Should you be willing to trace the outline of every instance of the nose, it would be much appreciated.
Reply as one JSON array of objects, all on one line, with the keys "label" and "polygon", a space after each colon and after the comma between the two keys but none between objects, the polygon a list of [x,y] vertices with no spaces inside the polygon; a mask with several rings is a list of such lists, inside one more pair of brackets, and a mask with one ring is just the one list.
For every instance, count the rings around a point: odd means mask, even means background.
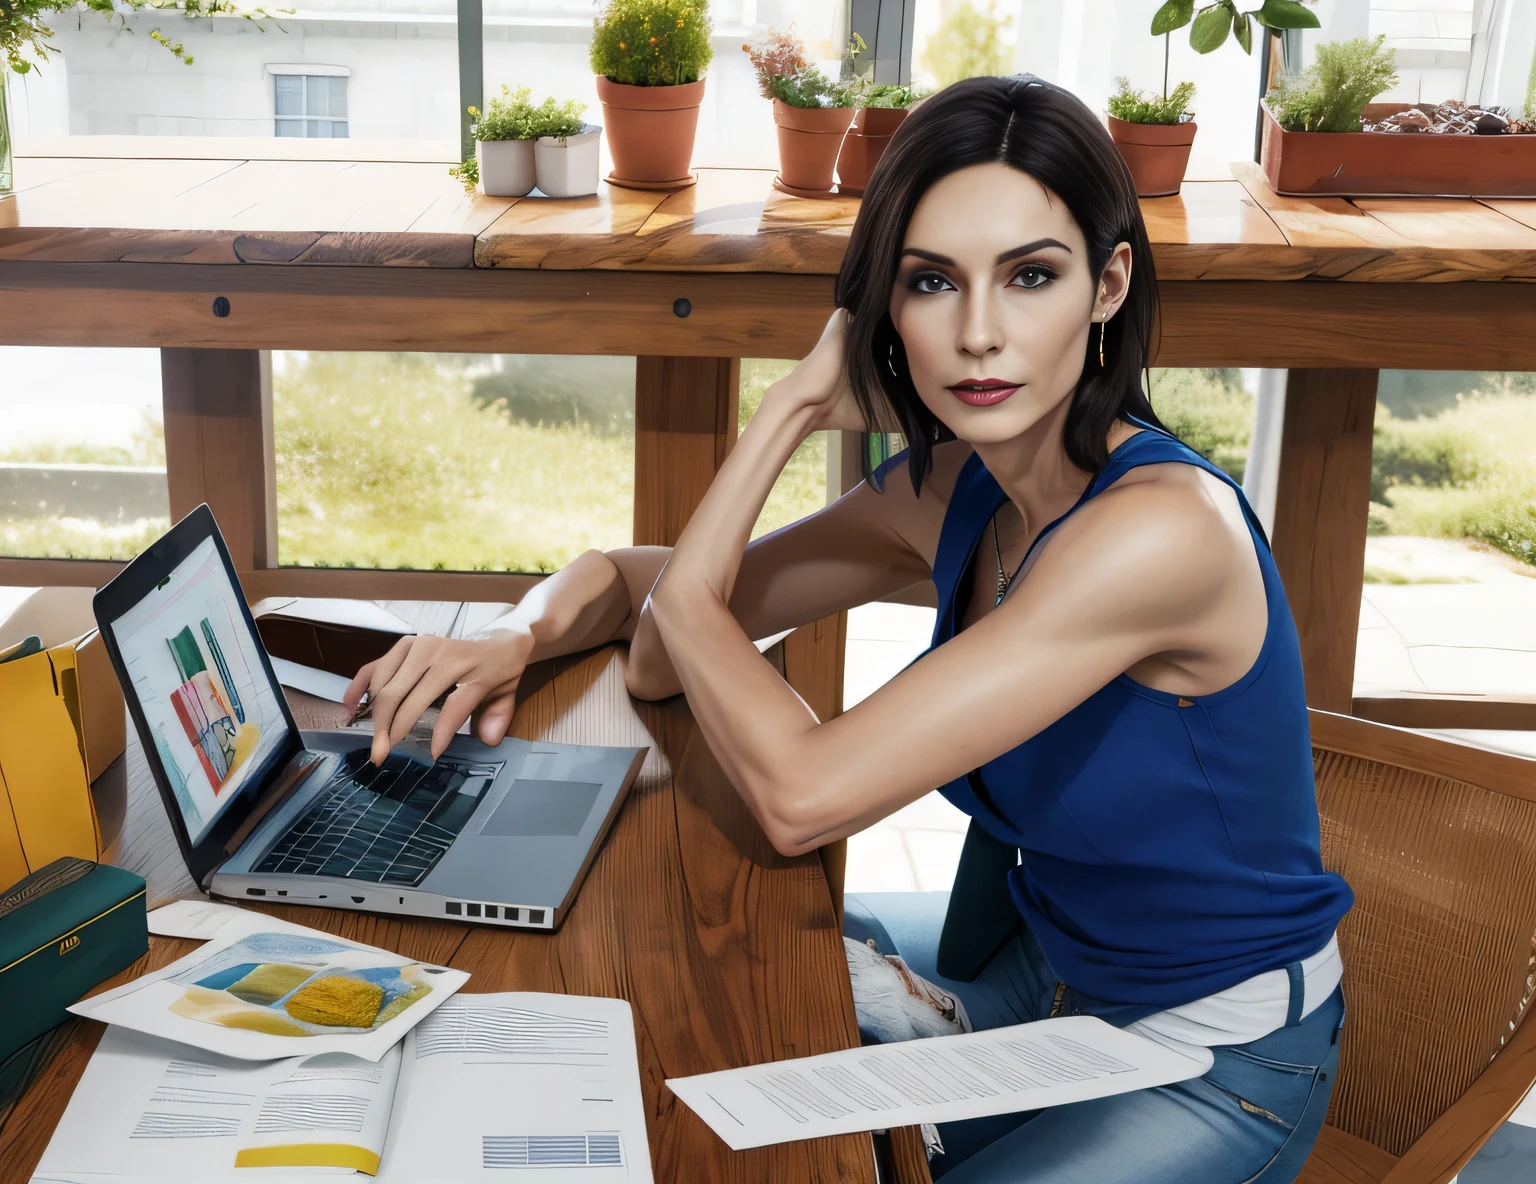
[{"label": "nose", "polygon": [[1004,344],[1002,328],[997,303],[993,296],[990,284],[972,286],[966,296],[962,308],[962,320],[958,345],[960,351],[977,358],[982,358],[1001,350]]}]

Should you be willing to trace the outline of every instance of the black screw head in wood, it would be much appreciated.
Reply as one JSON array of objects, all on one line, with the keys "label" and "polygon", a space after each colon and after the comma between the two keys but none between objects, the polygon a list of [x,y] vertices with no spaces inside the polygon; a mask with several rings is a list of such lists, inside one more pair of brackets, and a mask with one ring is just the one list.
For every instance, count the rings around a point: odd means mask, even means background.
[{"label": "black screw head in wood", "polygon": [[229,316],[231,308],[229,299],[224,296],[219,296],[214,299],[212,306],[213,315],[220,318],[225,318]]},{"label": "black screw head in wood", "polygon": [[686,298],[679,298],[674,301],[672,306],[674,314],[680,318],[685,318],[689,316],[691,311],[691,302]]}]

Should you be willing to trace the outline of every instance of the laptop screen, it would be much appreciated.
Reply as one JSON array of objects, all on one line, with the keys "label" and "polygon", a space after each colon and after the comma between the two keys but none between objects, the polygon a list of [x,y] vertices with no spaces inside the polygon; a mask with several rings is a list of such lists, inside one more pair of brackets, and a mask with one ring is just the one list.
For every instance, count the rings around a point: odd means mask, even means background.
[{"label": "laptop screen", "polygon": [[259,641],[247,625],[238,598],[212,537],[206,537],[139,601],[108,623],[136,699],[194,847],[247,786],[257,784],[274,756],[282,753],[290,733],[279,688],[267,675],[260,657]]}]

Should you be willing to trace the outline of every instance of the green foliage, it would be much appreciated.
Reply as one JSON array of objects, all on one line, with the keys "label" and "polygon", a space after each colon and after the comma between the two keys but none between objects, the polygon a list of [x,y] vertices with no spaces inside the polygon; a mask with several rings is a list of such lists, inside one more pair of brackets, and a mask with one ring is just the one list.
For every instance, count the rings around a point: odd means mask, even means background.
[{"label": "green foliage", "polygon": [[1379,371],[1377,401],[1399,419],[1414,419],[1454,409],[1466,398],[1479,395],[1520,394],[1536,394],[1536,372],[1384,370]]},{"label": "green foliage", "polygon": [[1285,29],[1321,27],[1318,17],[1297,0],[1265,0],[1258,8],[1240,11],[1235,0],[1221,0],[1202,6],[1197,13],[1194,0],[1168,0],[1155,11],[1150,28],[1151,35],[1162,36],[1188,25],[1190,29],[1190,46],[1201,54],[1210,53],[1225,43],[1230,34],[1247,54],[1252,52],[1252,27],[1256,25],[1277,33]]},{"label": "green foliage", "polygon": [[864,97],[862,106],[882,109],[904,109],[924,96],[924,92],[917,88],[893,84],[879,84],[869,88]]},{"label": "green foliage", "polygon": [[791,31],[781,31],[770,26],[755,42],[742,45],[742,49],[748,56],[758,81],[760,93],[764,98],[774,98],[772,84],[775,79],[797,75],[810,67],[804,43]]},{"label": "green foliage", "polygon": [[1524,102],[1523,112],[1526,119],[1536,119],[1536,51],[1533,51],[1533,55]]},{"label": "green foliage", "polygon": [[[971,77],[1012,73],[1013,53],[1012,36],[1013,16],[996,12],[996,0],[943,0],[940,20],[923,49],[920,65],[941,87]],[[976,6],[985,3],[984,9]]]},{"label": "green foliage", "polygon": [[705,0],[608,0],[594,20],[594,30],[590,48],[590,61],[593,72],[617,83],[642,86],[675,85],[695,82],[702,76],[714,53],[710,41],[713,26]]},{"label": "green foliage", "polygon": [[[535,106],[531,98],[531,88],[524,86],[514,91],[503,83],[500,96],[492,99],[488,110],[483,113],[473,106],[467,109],[475,121],[474,132],[477,139],[484,141],[524,140],[550,136],[562,138],[577,134],[582,130],[585,104],[574,98],[558,104],[552,96]],[[463,165],[449,171],[463,178]]]},{"label": "green foliage", "polygon": [[1536,398],[1516,380],[1496,384],[1492,392],[1459,396],[1452,407],[1417,419],[1399,419],[1384,405],[1378,404],[1373,451],[1372,520],[1378,532],[1478,540],[1536,566]]},{"label": "green foliage", "polygon": [[[121,8],[112,0],[0,0],[0,54],[11,71],[24,75],[32,70],[34,64],[22,55],[29,52],[40,61],[46,61],[58,48],[49,42],[54,32],[47,22],[52,14],[72,15],[78,18],[91,11],[116,22],[121,30],[132,33],[122,8],[173,13],[188,19],[219,16],[235,16],[257,23],[273,20],[278,14],[291,13],[292,9],[269,10],[264,7],[245,8],[230,0],[121,0]],[[186,65],[193,64],[194,58],[186,53],[183,43],[154,28],[148,35]]]},{"label": "green foliage", "polygon": [[810,66],[789,75],[775,77],[768,80],[769,95],[791,106],[801,108],[845,108],[859,106],[864,92],[857,80],[833,82],[818,68]]},{"label": "green foliage", "polygon": [[164,428],[161,421],[152,418],[146,413],[127,444],[93,444],[73,441],[35,440],[0,450],[0,462],[61,465],[82,465],[89,464],[164,468],[165,464]]},{"label": "green foliage", "polygon": [[458,165],[450,166],[448,170],[449,174],[459,180],[467,193],[473,193],[478,186],[479,180],[478,159],[472,155],[467,157]]},{"label": "green foliage", "polygon": [[537,571],[553,571],[587,548],[627,544],[633,532],[633,439],[600,435],[583,423],[538,427],[513,421],[502,405],[478,402],[464,365],[420,354],[293,354],[273,378],[280,553],[283,564]]},{"label": "green foliage", "polygon": [[1237,369],[1212,368],[1208,369],[1154,369],[1150,371],[1149,394],[1153,407],[1165,426],[1198,453],[1240,482],[1243,478],[1254,419],[1253,400],[1243,386]]},{"label": "green foliage", "polygon": [[632,436],[634,425],[634,363],[630,358],[591,356],[533,356],[511,355],[501,358],[502,369],[474,377],[471,388],[476,401],[483,406],[497,406],[514,422],[547,427],[578,426],[604,437]]},{"label": "green foliage", "polygon": [[1195,93],[1195,85],[1190,81],[1181,82],[1166,99],[1155,94],[1147,95],[1132,89],[1127,78],[1120,77],[1116,79],[1118,90],[1108,100],[1109,115],[1124,121],[1139,124],[1177,124],[1190,110]]},{"label": "green foliage", "polygon": [[1287,78],[1266,96],[1279,124],[1288,131],[1359,132],[1365,105],[1398,82],[1394,50],[1385,46],[1385,34],[1372,39],[1361,38],[1318,45],[1313,63],[1296,79]]}]

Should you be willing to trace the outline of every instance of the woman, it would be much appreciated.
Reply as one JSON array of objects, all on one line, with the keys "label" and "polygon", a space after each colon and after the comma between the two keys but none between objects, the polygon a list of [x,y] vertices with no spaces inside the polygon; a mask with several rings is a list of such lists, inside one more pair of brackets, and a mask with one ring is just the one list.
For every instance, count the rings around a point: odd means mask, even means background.
[{"label": "woman", "polygon": [[[1130,178],[1098,120],[1071,94],[1027,77],[953,85],[911,114],[872,177],[837,286],[838,309],[812,353],[767,393],[675,547],[584,554],[519,605],[517,627],[487,641],[406,640],[353,681],[348,701],[372,688],[380,759],[431,701],[454,685],[433,736],[437,751],[473,711],[488,743],[505,735],[517,679],[527,661],[617,638],[630,640],[628,687],[644,699],[684,692],[715,755],[778,850],[795,855],[853,833],[938,787],[1009,854],[990,875],[1007,880],[1017,914],[970,983],[943,978],[936,969],[938,915],[870,916],[850,900],[850,918],[962,1000],[978,1028],[1082,1012],[1213,1058],[1207,1075],[1178,1085],[948,1128],[935,1171],[951,1181],[1210,1182],[1293,1180],[1326,1110],[1343,1011],[1334,930],[1352,901],[1347,884],[1322,870],[1299,645],[1263,535],[1235,484],[1161,429],[1140,386],[1157,299],[1150,251]],[[836,719],[819,724],[749,640],[933,579],[940,606],[933,648],[878,692]],[[811,431],[871,426],[903,431],[911,449],[825,511],[748,545],[750,531],[782,466]]]}]

